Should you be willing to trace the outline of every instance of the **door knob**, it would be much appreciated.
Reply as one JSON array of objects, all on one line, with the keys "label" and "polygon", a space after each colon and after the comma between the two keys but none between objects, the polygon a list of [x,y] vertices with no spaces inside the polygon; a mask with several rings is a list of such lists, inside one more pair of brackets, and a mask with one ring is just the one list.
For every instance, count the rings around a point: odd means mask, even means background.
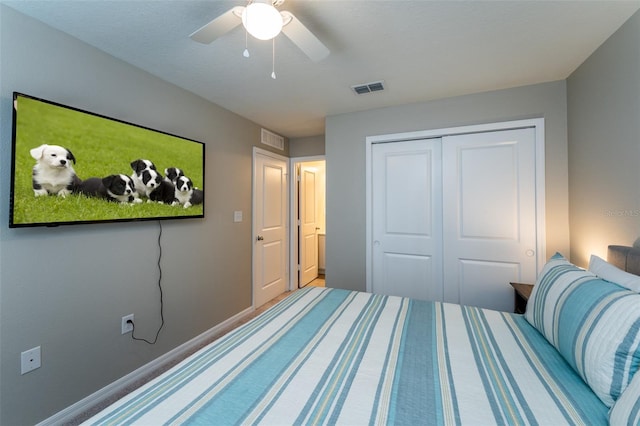
[{"label": "door knob", "polygon": [[530,249],[525,252],[528,257],[533,257],[535,255],[535,251],[531,249]]},{"label": "door knob", "polygon": [[258,235],[256,238],[257,241],[261,241],[265,239],[263,238],[265,237]]}]

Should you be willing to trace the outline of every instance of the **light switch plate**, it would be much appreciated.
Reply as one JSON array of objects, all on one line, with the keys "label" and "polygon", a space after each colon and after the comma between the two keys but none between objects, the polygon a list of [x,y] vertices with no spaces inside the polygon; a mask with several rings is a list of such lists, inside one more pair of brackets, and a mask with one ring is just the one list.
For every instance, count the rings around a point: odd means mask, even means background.
[{"label": "light switch plate", "polygon": [[41,347],[39,346],[28,350],[21,353],[21,374],[23,375],[40,367],[41,365]]},{"label": "light switch plate", "polygon": [[243,212],[241,211],[234,211],[234,222],[242,222],[243,218]]}]

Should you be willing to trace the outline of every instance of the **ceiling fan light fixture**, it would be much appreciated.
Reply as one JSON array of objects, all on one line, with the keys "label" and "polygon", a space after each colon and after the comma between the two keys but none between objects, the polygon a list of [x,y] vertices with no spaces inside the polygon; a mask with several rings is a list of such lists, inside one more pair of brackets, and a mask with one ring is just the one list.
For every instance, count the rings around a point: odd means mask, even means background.
[{"label": "ceiling fan light fixture", "polygon": [[242,13],[242,21],[243,25],[249,34],[258,39],[263,40],[269,40],[274,38],[281,32],[283,25],[283,19],[280,13],[272,4],[269,0],[264,1],[256,0],[245,7]]}]

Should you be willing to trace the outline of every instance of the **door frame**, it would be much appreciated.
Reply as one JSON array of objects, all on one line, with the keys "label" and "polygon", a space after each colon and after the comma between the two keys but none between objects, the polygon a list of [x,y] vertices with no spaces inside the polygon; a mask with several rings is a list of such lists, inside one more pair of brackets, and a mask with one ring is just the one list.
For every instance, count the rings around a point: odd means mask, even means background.
[{"label": "door frame", "polygon": [[[252,307],[255,307],[255,293],[256,289],[255,270],[256,246],[255,242],[257,237],[256,230],[257,205],[256,200],[256,178],[255,174],[256,162],[256,157],[259,155],[273,158],[285,162],[287,166],[287,173],[288,175],[285,179],[285,194],[289,194],[290,186],[291,166],[289,158],[267,150],[254,146],[252,153],[252,211],[251,234],[252,256],[251,274],[252,290]],[[285,244],[290,244],[290,240],[287,237],[291,234],[290,215],[285,214]],[[290,262],[285,261],[285,291],[290,290],[287,283],[290,283]],[[290,199],[287,197],[285,210],[289,212],[291,204]],[[285,253],[290,253],[289,247],[285,247]]]},{"label": "door frame", "polygon": [[434,138],[464,134],[525,128],[535,128],[535,143],[536,203],[536,237],[537,271],[541,271],[546,259],[545,197],[545,118],[528,119],[472,125],[417,131],[370,136],[366,137],[365,144],[366,222],[366,292],[372,292],[373,262],[373,225],[372,218],[373,214],[372,161],[372,145],[379,143],[389,143],[412,140]]},{"label": "door frame", "polygon": [[299,288],[298,257],[299,234],[296,215],[297,211],[298,199],[296,175],[297,166],[303,163],[317,161],[325,161],[326,168],[326,155],[311,156],[295,157],[289,159],[289,173],[290,177],[289,182],[290,198],[289,221],[290,225],[289,256],[289,290],[291,291]]}]

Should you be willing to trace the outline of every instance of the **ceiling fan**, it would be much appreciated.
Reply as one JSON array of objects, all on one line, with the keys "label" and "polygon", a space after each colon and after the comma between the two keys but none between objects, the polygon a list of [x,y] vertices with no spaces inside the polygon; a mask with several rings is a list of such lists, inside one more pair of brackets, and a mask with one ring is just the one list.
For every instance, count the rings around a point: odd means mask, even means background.
[{"label": "ceiling fan", "polygon": [[247,6],[236,6],[211,21],[191,34],[190,38],[197,42],[208,44],[230,31],[242,23],[249,34],[261,40],[268,40],[272,39],[282,32],[314,62],[322,60],[330,53],[327,47],[289,11],[278,11],[276,7],[281,6],[285,0],[249,0]]}]

